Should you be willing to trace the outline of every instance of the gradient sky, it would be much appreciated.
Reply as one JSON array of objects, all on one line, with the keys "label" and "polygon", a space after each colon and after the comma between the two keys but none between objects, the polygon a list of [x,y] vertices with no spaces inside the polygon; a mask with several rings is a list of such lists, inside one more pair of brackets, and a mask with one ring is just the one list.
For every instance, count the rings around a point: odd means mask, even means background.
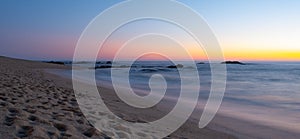
[{"label": "gradient sky", "polygon": [[[231,60],[272,60],[276,61],[287,60],[300,61],[300,0],[294,0],[232,0],[181,0],[181,2],[189,6],[203,16],[215,33],[221,45],[226,59]],[[67,60],[72,58],[73,52],[77,41],[81,33],[90,21],[103,10],[119,2],[111,0],[91,0],[87,1],[79,0],[28,0],[24,1],[16,0],[0,0],[0,7],[1,10],[0,15],[1,19],[0,26],[0,55],[27,59],[42,60],[56,59],[57,60]],[[200,51],[193,50],[195,59],[200,59],[205,58]],[[112,40],[112,44],[118,44],[118,40],[126,33],[120,34]],[[144,24],[138,24],[142,28]],[[103,57],[110,57],[109,54]]]}]

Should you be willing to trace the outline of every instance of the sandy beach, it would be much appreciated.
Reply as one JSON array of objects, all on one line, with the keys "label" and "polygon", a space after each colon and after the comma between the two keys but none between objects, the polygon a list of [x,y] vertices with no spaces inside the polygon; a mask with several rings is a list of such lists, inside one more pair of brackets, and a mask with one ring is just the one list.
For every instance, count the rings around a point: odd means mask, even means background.
[{"label": "sandy beach", "polygon": [[[1,122],[0,127],[0,137],[9,139],[10,138],[110,138],[109,136],[104,134],[92,127],[84,117],[79,108],[75,97],[73,93],[71,80],[67,79],[45,72],[45,69],[66,69],[71,67],[61,65],[30,61],[1,57],[0,60],[1,81],[0,88],[0,108],[1,114],[0,118]],[[133,122],[144,122],[159,117],[163,112],[153,109],[138,116],[134,111],[130,111],[126,106],[119,105],[116,97],[110,89],[101,88],[106,95],[107,105],[111,107],[116,114],[122,116],[123,119]],[[166,138],[229,138],[235,138],[233,136],[207,128],[199,129],[196,124],[190,120],[185,123],[181,128]],[[126,126],[120,129],[126,131]],[[129,138],[125,134],[124,138]],[[115,133],[110,134],[114,135]]]}]

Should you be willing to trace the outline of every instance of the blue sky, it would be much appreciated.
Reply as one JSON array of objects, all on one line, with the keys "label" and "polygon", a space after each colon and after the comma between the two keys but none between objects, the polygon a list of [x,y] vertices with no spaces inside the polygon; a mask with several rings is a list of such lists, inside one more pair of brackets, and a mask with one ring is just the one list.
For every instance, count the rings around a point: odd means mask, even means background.
[{"label": "blue sky", "polygon": [[[70,59],[77,41],[81,33],[89,22],[102,11],[107,8],[121,1],[107,0],[91,0],[87,1],[79,0],[28,0],[24,1],[18,0],[0,0],[0,7],[1,10],[0,15],[1,19],[0,26],[0,55],[30,59]],[[300,43],[298,39],[300,35],[300,0],[294,0],[234,0],[181,0],[181,2],[191,7],[205,18],[216,34],[223,48],[228,51],[239,49],[258,51],[272,50],[281,51],[300,51]]]}]

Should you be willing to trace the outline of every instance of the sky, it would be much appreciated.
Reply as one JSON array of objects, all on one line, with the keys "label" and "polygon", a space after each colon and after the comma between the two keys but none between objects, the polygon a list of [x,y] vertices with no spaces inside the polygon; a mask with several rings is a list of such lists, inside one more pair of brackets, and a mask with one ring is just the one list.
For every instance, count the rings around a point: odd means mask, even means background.
[{"label": "sky", "polygon": [[[300,0],[244,0],[240,1],[234,0],[182,0],[180,1],[190,7],[201,15],[207,22],[215,34],[221,46],[226,60],[240,60],[251,61],[255,60],[268,61],[300,61],[300,4]],[[0,55],[19,58],[37,60],[70,60],[72,58],[76,44],[82,32],[92,19],[104,10],[121,1],[109,0],[91,0],[87,1],[79,0],[28,0],[24,1],[16,0],[0,0],[0,11]],[[163,23],[147,22],[139,22],[124,27],[115,32],[106,47],[106,49],[99,52],[99,57],[108,59],[113,57],[118,45],[132,32],[137,31],[149,26],[156,26],[149,29],[167,30]],[[202,50],[194,47],[193,42],[186,38],[186,43],[185,47],[191,51],[193,59],[205,59],[206,57]],[[152,46],[162,49],[162,44],[147,41],[143,38],[130,44],[133,47],[138,44],[139,49],[147,49]],[[179,50],[175,50],[171,53],[179,59],[184,59]],[[174,28],[172,33],[184,38],[181,31]],[[133,49],[128,51],[124,58],[134,53]],[[171,46],[166,46],[163,51],[171,50]],[[172,43],[165,41],[166,44],[173,45]],[[161,38],[159,42],[165,42]]]}]

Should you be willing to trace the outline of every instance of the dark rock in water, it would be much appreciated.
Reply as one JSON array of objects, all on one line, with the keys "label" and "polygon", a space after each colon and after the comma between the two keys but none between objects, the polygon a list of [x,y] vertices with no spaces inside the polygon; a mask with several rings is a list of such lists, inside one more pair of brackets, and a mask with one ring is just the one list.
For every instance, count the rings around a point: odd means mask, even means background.
[{"label": "dark rock in water", "polygon": [[57,64],[64,65],[65,63],[64,62],[56,61],[49,61],[45,63]]},{"label": "dark rock in water", "polygon": [[103,65],[99,66],[96,66],[95,69],[99,69],[108,68],[112,68],[112,66],[110,65]]},{"label": "dark rock in water", "polygon": [[199,64],[205,64],[205,62],[198,62],[200,63],[196,63]]},{"label": "dark rock in water", "polygon": [[183,68],[183,65],[181,64],[176,64],[178,65],[172,65],[166,67],[168,68]]},{"label": "dark rock in water", "polygon": [[91,67],[90,69],[98,69],[111,68],[136,68],[136,66],[130,66],[124,65],[118,66],[114,66],[107,64],[103,64],[105,65],[99,65],[95,67]]},{"label": "dark rock in water", "polygon": [[102,62],[100,61],[96,61],[95,64],[102,64]]},{"label": "dark rock in water", "polygon": [[65,61],[64,63],[65,65],[69,65],[73,63],[72,61]]},{"label": "dark rock in water", "polygon": [[87,64],[91,62],[86,61],[79,61],[77,62],[72,63],[75,64]]},{"label": "dark rock in water", "polygon": [[144,66],[141,66],[141,68],[162,68],[164,66],[159,66],[155,65],[154,67],[154,65],[146,66],[142,65]]},{"label": "dark rock in water", "polygon": [[181,64],[177,64],[177,66],[176,64],[177,68],[181,68],[185,67]]},{"label": "dark rock in water", "polygon": [[170,65],[172,66],[167,66],[167,68],[178,68],[174,65]]},{"label": "dark rock in water", "polygon": [[244,63],[237,61],[226,61],[221,63],[222,64],[232,64],[245,65]]},{"label": "dark rock in water", "polygon": [[112,64],[112,62],[111,61],[107,61],[106,64]]}]

